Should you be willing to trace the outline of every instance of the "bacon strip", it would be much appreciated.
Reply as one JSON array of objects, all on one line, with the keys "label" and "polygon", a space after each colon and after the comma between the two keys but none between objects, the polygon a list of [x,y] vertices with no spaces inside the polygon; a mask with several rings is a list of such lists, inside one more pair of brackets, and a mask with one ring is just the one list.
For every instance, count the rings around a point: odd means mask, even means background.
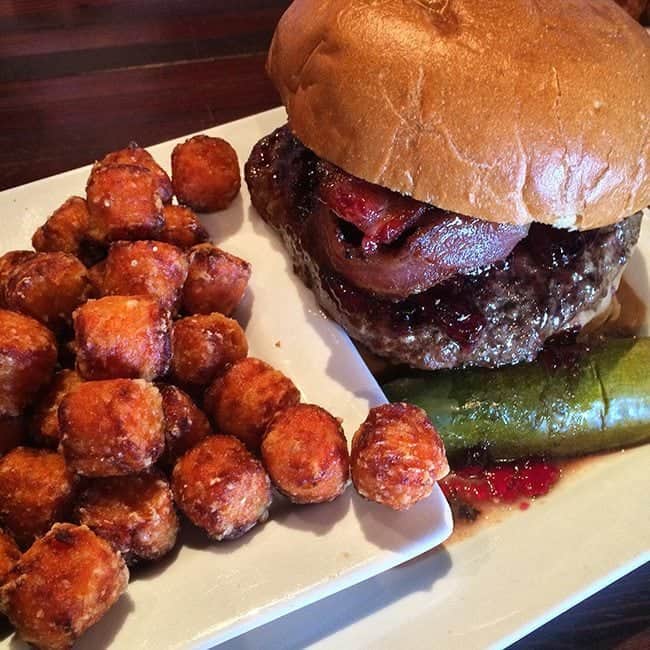
[{"label": "bacon strip", "polygon": [[364,234],[361,247],[366,256],[376,252],[379,246],[392,243],[405,231],[416,224],[428,207],[422,203],[349,175],[328,163],[321,162],[320,167],[323,177],[320,188],[320,199],[342,219],[354,225]]},{"label": "bacon strip", "polygon": [[[518,242],[526,236],[529,227],[494,223],[447,212],[353,177],[328,164],[323,164],[324,174],[319,193],[322,204],[314,223],[319,232],[320,244],[333,267],[354,285],[392,299],[400,299],[426,290],[452,276],[487,266],[507,257]],[[337,219],[352,223],[363,235],[360,246],[346,239]]]}]

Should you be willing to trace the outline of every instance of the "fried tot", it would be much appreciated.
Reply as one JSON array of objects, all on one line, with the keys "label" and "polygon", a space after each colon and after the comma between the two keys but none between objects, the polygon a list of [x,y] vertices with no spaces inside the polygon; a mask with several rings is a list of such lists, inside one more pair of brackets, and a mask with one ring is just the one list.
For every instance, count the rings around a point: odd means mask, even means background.
[{"label": "fried tot", "polygon": [[139,166],[148,169],[156,177],[158,185],[158,193],[163,203],[169,203],[173,196],[173,189],[171,180],[166,172],[159,166],[151,155],[147,150],[140,147],[135,142],[131,142],[126,148],[113,152],[109,153],[100,161],[96,165],[101,166],[119,165],[123,164]]},{"label": "fried tot", "polygon": [[241,184],[241,176],[236,152],[225,140],[204,135],[199,135],[188,139],[183,143],[176,145],[172,154],[172,181],[175,193],[180,203],[187,205],[197,212],[211,212],[227,208],[239,192]]},{"label": "fried tot", "polygon": [[263,434],[274,415],[281,410],[297,404],[300,400],[300,393],[291,380],[261,360],[254,358],[244,358],[234,363],[224,374],[213,382],[206,395],[206,410],[212,418],[219,432],[237,437],[244,442],[251,451],[258,452]]},{"label": "fried tot", "polygon": [[57,524],[29,549],[7,575],[6,581],[0,589],[0,608],[8,617],[23,640],[39,648],[50,650],[68,650],[79,637],[108,611],[126,589],[129,575],[123,559],[104,541],[86,527],[67,524]]},{"label": "fried tot", "polygon": [[155,560],[164,556],[175,546],[179,525],[169,484],[162,474],[154,471],[138,475],[91,479],[79,497],[75,511],[79,523],[87,526],[112,546],[114,550],[119,551],[128,565],[132,565],[142,560]]},{"label": "fried tot", "polygon": [[161,395],[156,387],[142,380],[116,379],[81,383],[68,392],[59,405],[59,425],[61,433],[61,449],[69,466],[80,475],[95,477],[119,476],[138,473],[147,469],[156,462],[164,448],[163,414]]},{"label": "fried tot", "polygon": [[343,493],[349,481],[349,457],[346,439],[339,421],[319,406],[308,404],[297,404],[277,413],[269,425],[264,435],[261,446],[262,461],[275,487],[294,503],[305,504],[332,501]]},{"label": "fried tot", "polygon": [[42,387],[49,382],[53,374],[57,358],[57,349],[54,335],[43,325],[30,317],[0,309],[0,417],[17,416],[22,413]]},{"label": "fried tot", "polygon": [[58,252],[51,253],[39,253],[15,265],[8,278],[5,288],[5,302],[8,309],[22,313],[38,320],[58,332],[65,326],[71,324],[72,312],[88,298],[91,286],[85,266],[73,254]]},{"label": "fried tot", "polygon": [[237,322],[220,314],[214,313],[206,315],[199,315],[183,318],[174,323],[172,334],[172,345],[173,353],[171,367],[173,376],[182,384],[200,386],[209,384],[217,375],[221,373],[232,363],[246,356],[248,351],[248,345],[243,330]]},{"label": "fried tot", "polygon": [[186,314],[203,314],[218,312],[228,316],[233,312],[240,302],[246,289],[251,273],[251,265],[244,260],[228,253],[210,244],[200,244],[189,250],[189,270],[183,290],[183,308]]},{"label": "fried tot", "polygon": [[422,409],[406,403],[395,403],[374,407],[353,437],[351,456],[351,473],[353,482],[359,494],[368,499],[388,506],[396,510],[406,510],[431,493],[436,481],[445,476],[449,470],[442,440]]},{"label": "fried tot", "polygon": [[158,240],[177,246],[182,249],[186,249],[206,241],[209,239],[208,233],[196,215],[190,208],[180,205],[166,205],[163,209],[164,226],[158,236]]},{"label": "fried tot", "polygon": [[34,410],[31,421],[31,435],[37,444],[52,448],[57,448],[60,441],[60,431],[58,421],[58,409],[61,401],[70,390],[83,381],[79,374],[75,370],[65,369],[56,373],[51,384],[45,394],[41,397]]},{"label": "fried tot", "polygon": [[263,467],[238,439],[228,436],[217,435],[207,437],[180,459],[174,468],[172,478],[172,488],[176,503],[192,523],[206,531],[211,538],[218,541],[240,537],[258,523],[267,520],[271,499],[270,480]]},{"label": "fried tot", "polygon": [[72,471],[68,468],[62,455],[53,451],[23,447],[17,447],[0,459],[0,523],[10,532],[21,547],[28,547],[33,541],[47,532],[53,523],[64,520],[70,514],[75,492],[76,479]]},{"label": "fried tot", "polygon": [[77,370],[82,377],[89,380],[116,378],[140,378],[152,380],[163,375],[168,371],[171,355],[170,321],[168,312],[149,296],[110,296],[88,302],[74,312],[73,316],[77,354]]},{"label": "fried tot", "polygon": [[165,309],[174,314],[178,311],[182,291],[188,272],[188,259],[184,252],[176,246],[157,241],[139,241],[135,242],[117,242],[112,245],[104,264],[102,280],[100,286],[101,295],[147,295],[153,298]]},{"label": "fried tot", "polygon": [[155,239],[164,224],[162,213],[163,204],[159,192],[159,180],[149,169],[138,165],[115,164],[107,165],[97,164],[93,169],[86,188],[89,217],[89,236],[93,241],[104,243],[121,240]]},{"label": "fried tot", "polygon": [[167,385],[159,388],[162,398],[162,405],[164,416],[165,450],[160,459],[160,464],[165,467],[172,467],[183,454],[213,432],[207,417],[196,405],[187,394],[175,386]]},{"label": "fried tot", "polygon": [[32,238],[32,245],[37,252],[62,252],[71,254],[81,259],[84,264],[90,264],[100,258],[103,252],[89,240],[88,232],[89,226],[89,217],[86,200],[77,196],[72,196],[65,201],[47,220],[42,226],[37,229]]},{"label": "fried tot", "polygon": [[5,298],[5,291],[8,279],[16,265],[30,259],[36,255],[35,251],[18,250],[8,252],[1,256],[0,257],[0,308],[6,307]]}]

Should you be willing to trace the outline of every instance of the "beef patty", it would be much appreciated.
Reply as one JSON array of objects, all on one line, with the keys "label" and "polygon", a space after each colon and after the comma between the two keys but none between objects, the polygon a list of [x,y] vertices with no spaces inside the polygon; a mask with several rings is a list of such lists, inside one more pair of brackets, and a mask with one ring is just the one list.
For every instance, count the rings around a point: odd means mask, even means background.
[{"label": "beef patty", "polygon": [[314,292],[322,307],[356,339],[378,355],[422,369],[436,369],[472,365],[491,367],[534,360],[548,338],[573,326],[582,317],[597,310],[610,299],[640,231],[641,213],[636,214],[613,226],[582,232],[570,232],[535,223],[505,260],[451,277],[427,290],[398,301],[388,300],[356,286],[333,269],[315,221],[323,216],[323,204],[318,198],[321,170],[318,157],[302,145],[285,126],[258,142],[246,164],[245,173],[253,205],[265,221],[278,230],[293,259],[294,269]]}]

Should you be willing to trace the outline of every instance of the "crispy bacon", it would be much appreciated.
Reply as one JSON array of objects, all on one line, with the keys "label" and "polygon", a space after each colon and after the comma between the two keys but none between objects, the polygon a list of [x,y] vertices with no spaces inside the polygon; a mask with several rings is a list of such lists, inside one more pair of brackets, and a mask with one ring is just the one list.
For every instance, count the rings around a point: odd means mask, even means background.
[{"label": "crispy bacon", "polygon": [[[356,286],[392,299],[399,299],[424,291],[454,275],[485,267],[507,257],[518,242],[526,236],[529,226],[498,224],[447,212],[354,177],[328,163],[320,162],[322,178],[319,190],[319,198],[323,206],[314,222],[319,232],[321,245],[333,267]],[[338,219],[348,222],[362,232],[361,244],[346,238]]]},{"label": "crispy bacon", "polygon": [[405,231],[416,224],[426,211],[427,205],[349,175],[333,165],[321,161],[320,168],[322,179],[320,187],[320,199],[342,219],[352,224],[364,234],[361,247],[366,256],[376,252],[379,246],[392,243]]},{"label": "crispy bacon", "polygon": [[313,222],[319,233],[318,240],[332,267],[356,286],[392,299],[401,299],[413,294],[422,292],[459,273],[463,273],[492,264],[507,257],[516,245],[527,234],[528,226],[512,226],[482,221],[435,209],[427,209],[420,223],[399,245],[378,247],[372,255],[368,255],[363,249],[346,239],[336,215],[324,205]]}]

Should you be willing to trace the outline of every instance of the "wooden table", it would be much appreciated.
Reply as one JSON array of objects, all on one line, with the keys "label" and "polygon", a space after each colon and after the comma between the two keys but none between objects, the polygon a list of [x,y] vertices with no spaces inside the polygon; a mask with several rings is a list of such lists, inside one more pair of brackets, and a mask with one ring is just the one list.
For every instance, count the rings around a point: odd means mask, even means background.
[{"label": "wooden table", "polygon": [[[278,97],[264,73],[265,54],[275,24],[289,1],[271,0],[1,0],[0,13],[0,190],[89,163],[134,139],[144,146],[203,129],[278,105]],[[515,647],[650,648],[650,565],[644,566],[522,640]]]}]

